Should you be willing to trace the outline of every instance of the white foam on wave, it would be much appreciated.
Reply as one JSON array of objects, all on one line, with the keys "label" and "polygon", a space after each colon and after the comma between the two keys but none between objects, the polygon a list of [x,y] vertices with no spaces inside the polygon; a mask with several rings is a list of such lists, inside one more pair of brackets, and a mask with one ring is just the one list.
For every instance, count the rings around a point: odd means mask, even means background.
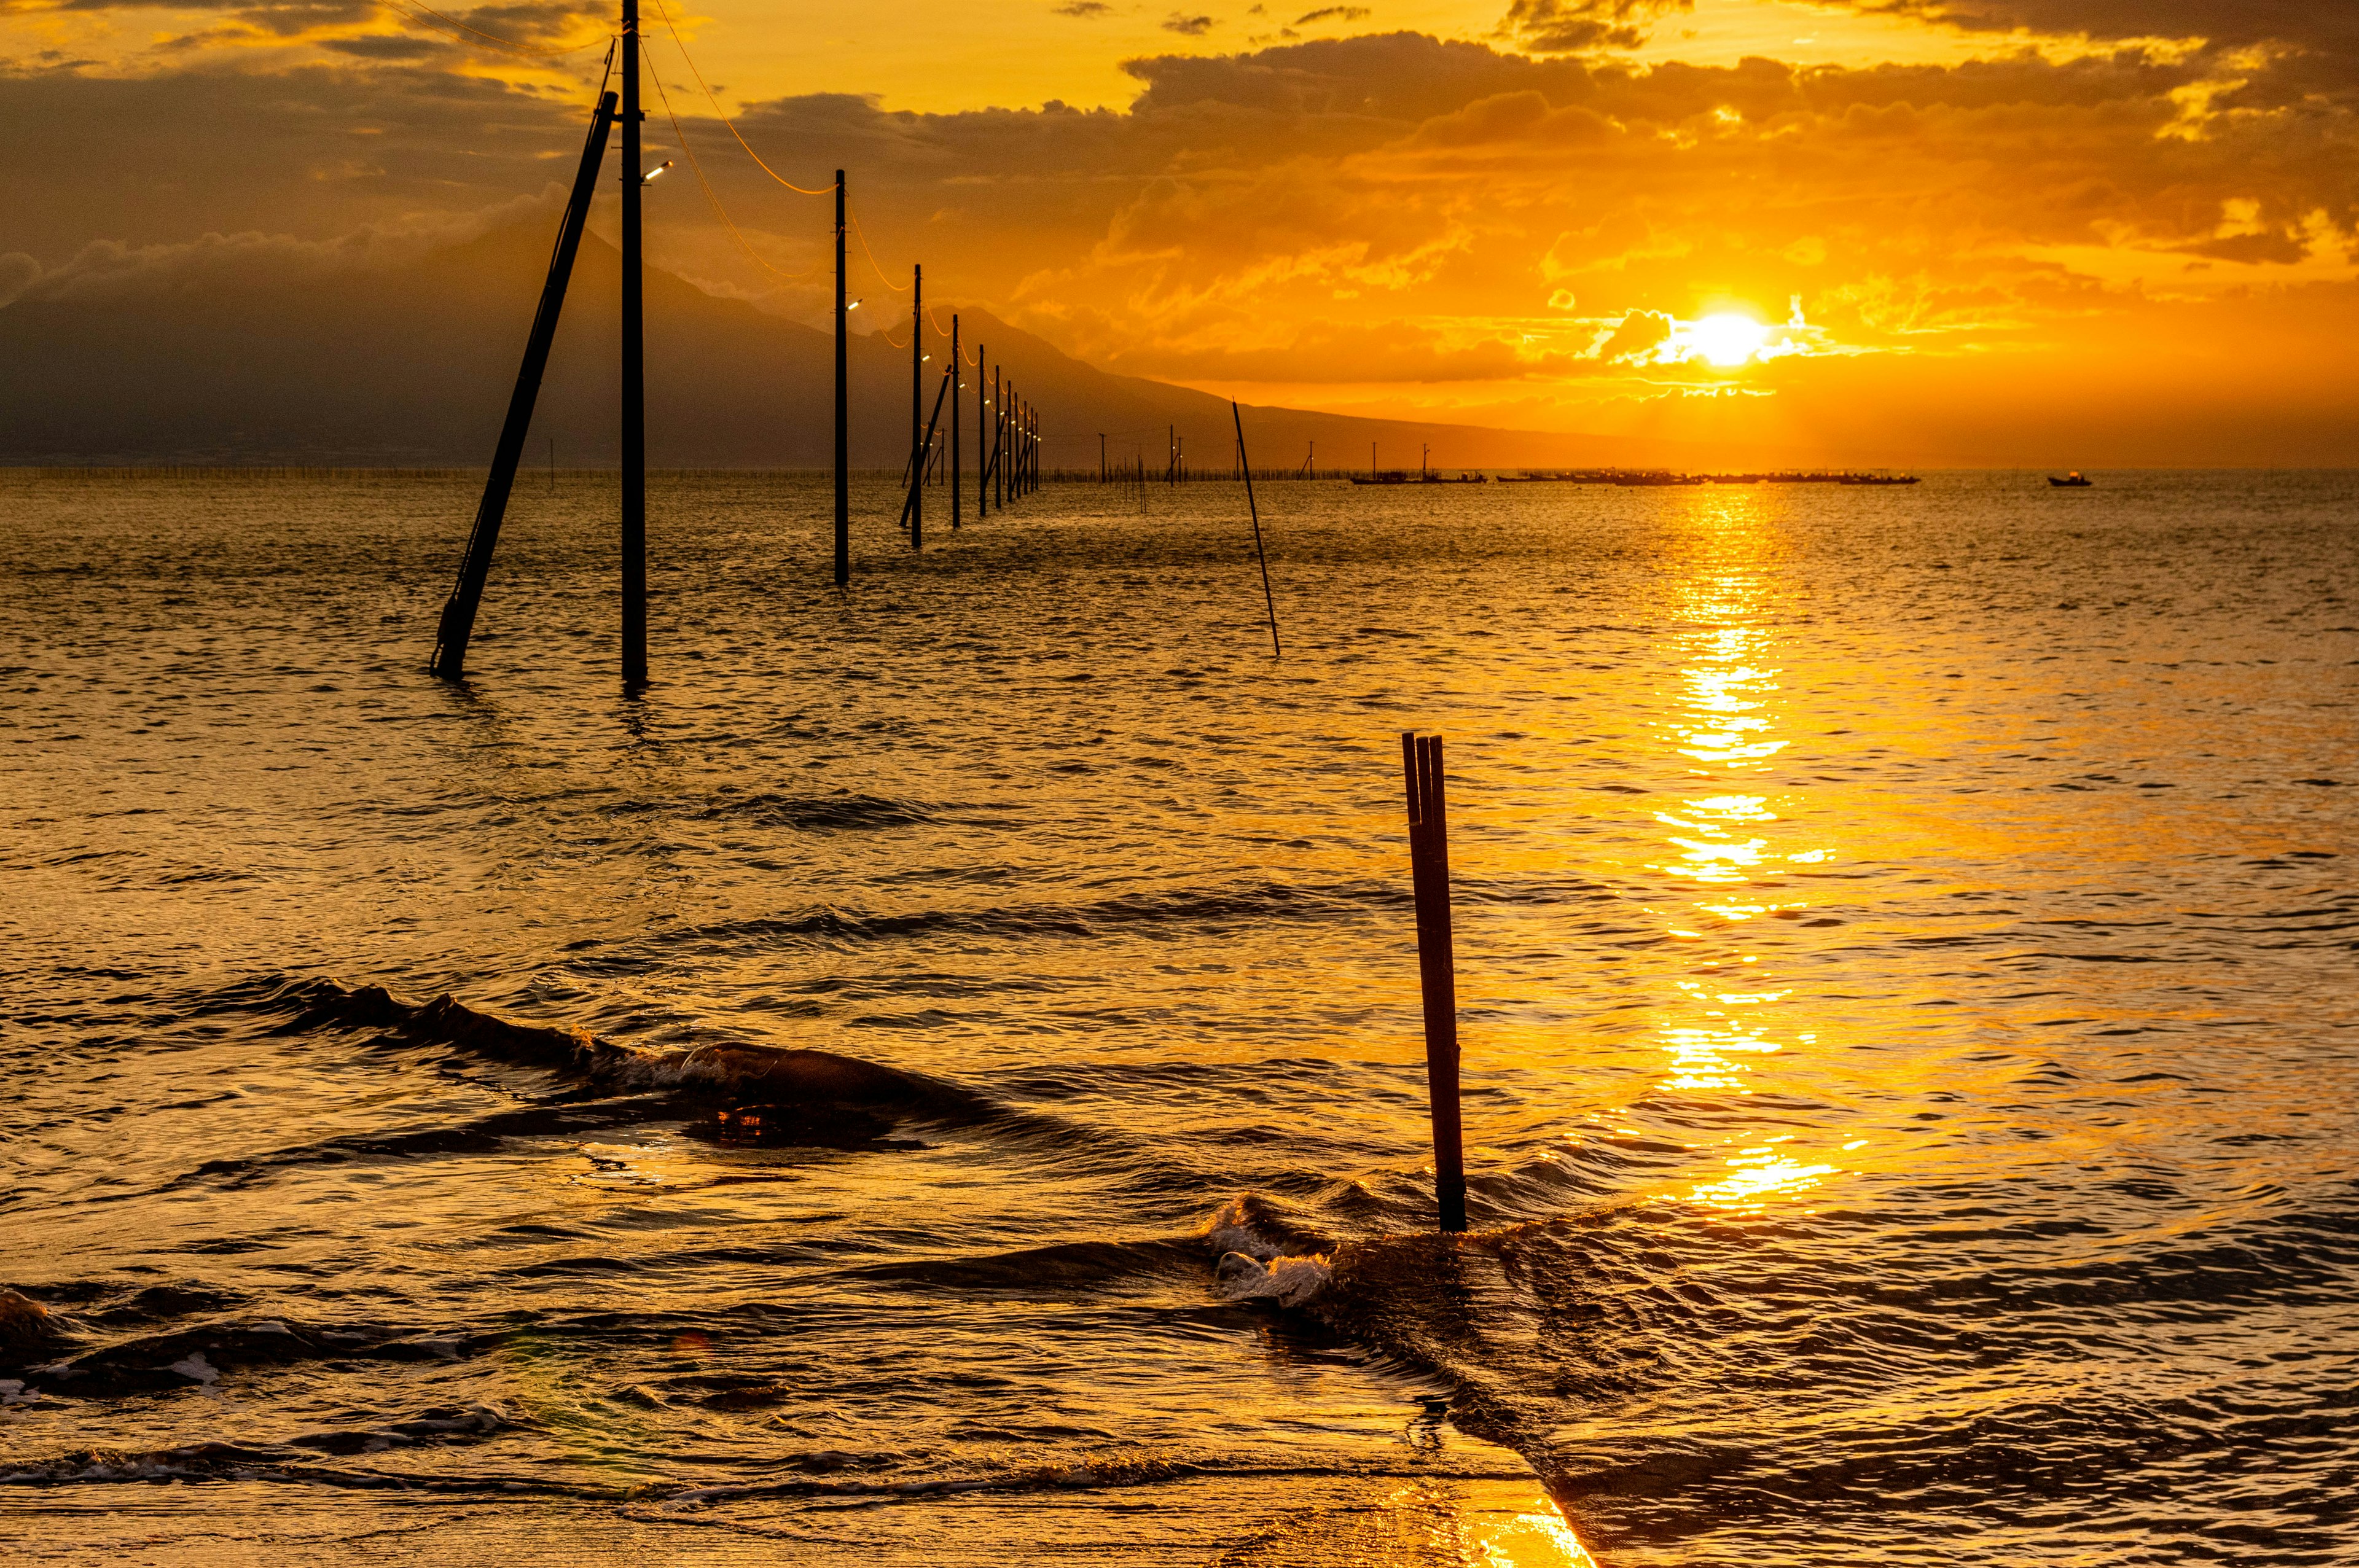
[{"label": "white foam on wave", "polygon": [[1332,1260],[1324,1254],[1280,1256],[1266,1262],[1236,1250],[1223,1254],[1216,1269],[1215,1285],[1223,1298],[1229,1301],[1268,1300],[1284,1308],[1299,1306],[1317,1296],[1332,1280]]},{"label": "white foam on wave", "polygon": [[1214,1273],[1217,1293],[1228,1301],[1266,1300],[1287,1308],[1300,1305],[1316,1296],[1332,1279],[1332,1254],[1272,1237],[1256,1223],[1256,1206],[1249,1195],[1230,1199],[1205,1222],[1197,1235],[1221,1256]]}]

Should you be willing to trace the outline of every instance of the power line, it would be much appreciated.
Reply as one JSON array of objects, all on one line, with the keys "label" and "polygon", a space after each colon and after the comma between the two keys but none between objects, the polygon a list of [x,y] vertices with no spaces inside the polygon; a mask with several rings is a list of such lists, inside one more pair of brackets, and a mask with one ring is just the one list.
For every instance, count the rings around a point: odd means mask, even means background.
[{"label": "power line", "polygon": [[705,81],[681,40],[662,0],[655,0],[656,7],[674,42],[714,110],[715,114],[752,160],[775,181],[789,189],[804,195],[823,196],[833,194],[833,186],[816,189],[803,188],[787,179],[772,169],[746,142],[719,103],[717,98]]},{"label": "power line", "polygon": [[[707,178],[670,103],[658,70],[647,73],[654,81],[669,119],[673,125],[682,152],[688,158],[692,171],[712,209],[751,260],[774,276],[791,281],[810,277],[822,269],[824,263],[799,274],[788,274],[767,263],[753,248],[729,215]],[[638,170],[625,170],[625,178],[642,178]]]}]

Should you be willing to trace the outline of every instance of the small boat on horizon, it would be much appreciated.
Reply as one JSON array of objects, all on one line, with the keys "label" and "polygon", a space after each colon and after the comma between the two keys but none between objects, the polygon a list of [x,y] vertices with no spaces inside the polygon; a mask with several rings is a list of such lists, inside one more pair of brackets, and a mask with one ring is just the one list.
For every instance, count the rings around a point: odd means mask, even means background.
[{"label": "small boat on horizon", "polygon": [[2063,477],[2049,476],[2048,481],[2052,488],[2084,488],[2093,486],[2093,481],[2078,470],[2071,470]]}]

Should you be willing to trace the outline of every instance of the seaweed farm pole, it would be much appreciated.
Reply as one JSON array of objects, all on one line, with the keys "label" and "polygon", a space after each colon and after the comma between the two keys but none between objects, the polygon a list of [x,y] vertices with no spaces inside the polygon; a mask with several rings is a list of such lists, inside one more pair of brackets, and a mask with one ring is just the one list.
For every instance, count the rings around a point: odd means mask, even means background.
[{"label": "seaweed farm pole", "polygon": [[[616,94],[605,91],[598,101],[535,318],[455,587],[441,613],[429,674],[456,679],[463,675],[467,648],[549,356],[616,109]],[[550,482],[555,487],[554,446],[550,438]]]},{"label": "seaweed farm pole", "polygon": [[1243,433],[1241,416],[1236,402],[1232,401],[1233,416],[1236,428],[1238,464],[1243,476],[1253,522],[1254,533],[1260,567],[1273,643],[1273,657],[1282,656],[1262,534],[1258,523],[1257,506],[1254,498],[1249,458]]},{"label": "seaweed farm pole", "polygon": [[1440,1228],[1445,1232],[1464,1231],[1466,1220],[1459,1089],[1460,1054],[1456,1028],[1454,970],[1444,787],[1444,756],[1441,738],[1404,731],[1401,737],[1410,834],[1412,871]]},{"label": "seaweed farm pole", "polygon": [[985,346],[979,343],[976,361],[977,375],[977,520],[982,522],[986,514],[988,496],[987,422],[987,406],[983,395],[982,371],[986,356]]},{"label": "seaweed farm pole", "polygon": [[643,173],[641,142],[639,21],[637,0],[623,0],[621,49],[622,179],[622,401],[621,540],[623,590],[621,637],[622,674],[625,685],[643,685],[647,677],[646,635],[645,429],[642,218]]},{"label": "seaweed farm pole", "polygon": [[846,200],[844,170],[837,170],[835,187],[834,421],[833,427],[834,485],[834,582],[840,587],[849,584],[849,506],[847,318],[845,258]]},{"label": "seaweed farm pole", "polygon": [[994,506],[1003,513],[1006,505],[1006,475],[1004,462],[1006,438],[1005,394],[1001,384],[1001,367],[995,366],[993,409],[994,416],[992,465],[995,490]]},{"label": "seaweed farm pole", "polygon": [[962,510],[961,466],[962,461],[960,414],[963,368],[960,340],[960,318],[953,312],[951,336],[950,372],[951,376],[949,462],[950,514],[953,532],[962,526]]}]

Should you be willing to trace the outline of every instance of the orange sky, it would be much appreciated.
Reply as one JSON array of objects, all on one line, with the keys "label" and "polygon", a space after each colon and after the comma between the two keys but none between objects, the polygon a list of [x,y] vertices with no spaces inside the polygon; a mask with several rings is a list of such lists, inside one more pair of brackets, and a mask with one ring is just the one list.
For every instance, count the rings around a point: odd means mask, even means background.
[{"label": "orange sky", "polygon": [[[1269,402],[1346,412],[1765,446],[1800,460],[2056,464],[2351,462],[2359,412],[2343,347],[2359,323],[2359,9],[2268,0],[1529,0],[1284,6],[1038,0],[991,8],[918,0],[891,12],[830,0],[786,10],[723,0],[674,12],[685,55],[651,0],[650,158],[697,153],[650,193],[650,254],[708,287],[804,319],[823,308],[826,203],[779,189],[735,146],[715,104],[782,174],[810,186],[848,167],[864,235],[892,271],[923,258],[937,298],[974,299],[1104,367]],[[571,156],[600,49],[547,59],[477,47],[414,0],[257,0],[215,6],[0,0],[0,94],[21,189],[0,244],[1,297],[68,287],[94,271],[170,276],[221,259],[191,241],[251,232],[267,266],[355,267],[536,207]],[[440,12],[500,38],[559,46],[599,38],[604,22],[567,3]]]}]

